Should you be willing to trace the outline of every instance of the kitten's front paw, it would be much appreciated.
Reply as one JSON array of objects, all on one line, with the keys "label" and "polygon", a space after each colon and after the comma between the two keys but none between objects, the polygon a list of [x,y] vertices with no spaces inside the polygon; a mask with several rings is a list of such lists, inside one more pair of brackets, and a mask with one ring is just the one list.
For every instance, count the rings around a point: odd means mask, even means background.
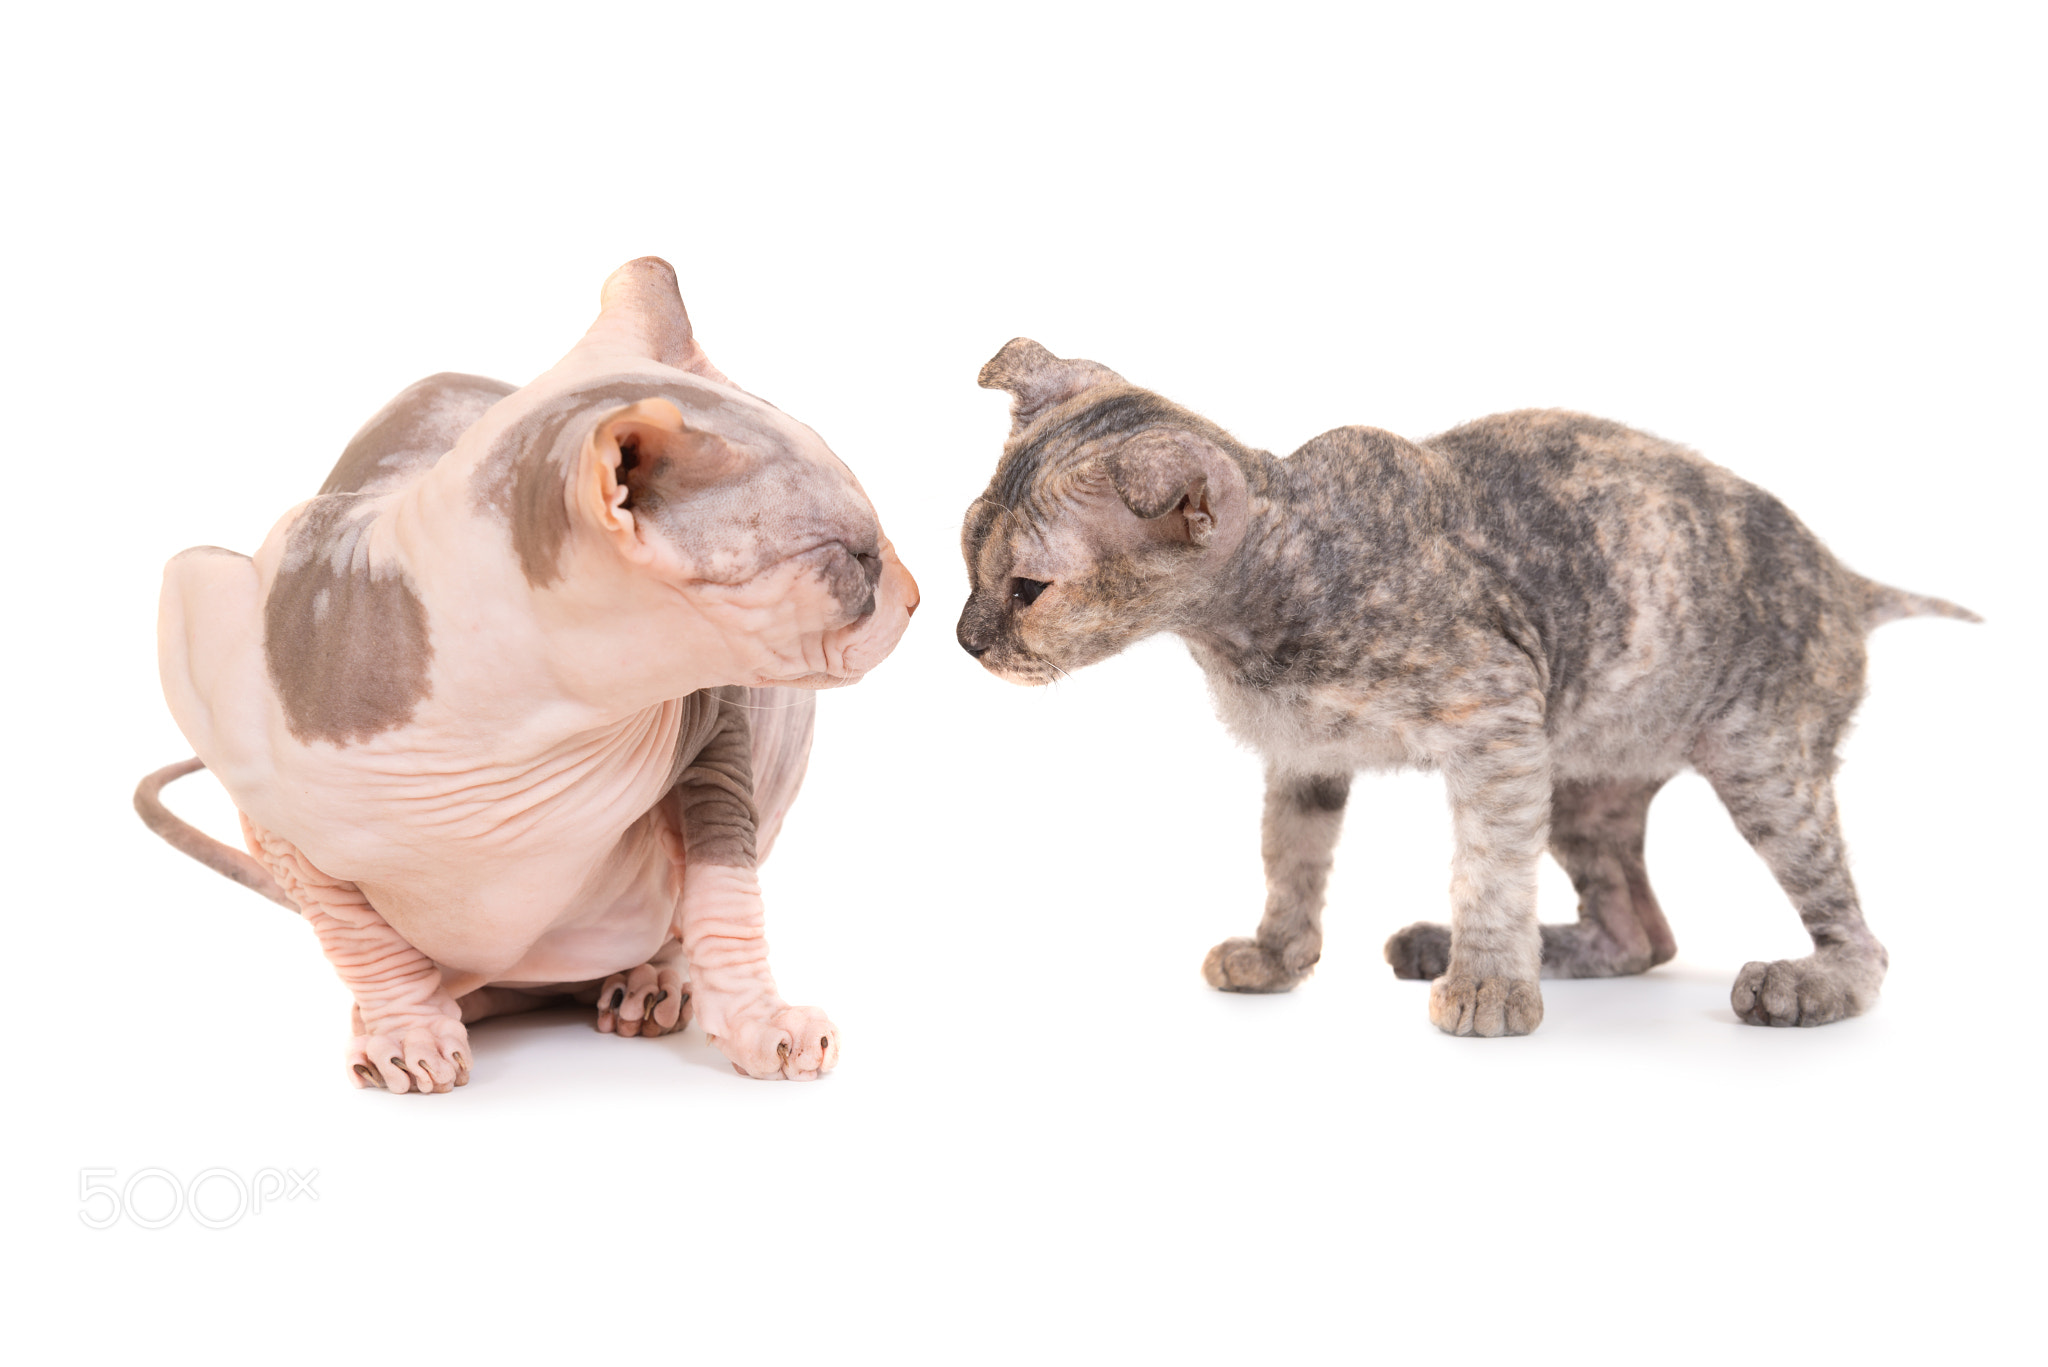
[{"label": "kitten's front paw", "polygon": [[1882,960],[1826,960],[1815,954],[1802,959],[1747,963],[1738,975],[1731,992],[1731,1006],[1738,1017],[1750,1024],[1773,1026],[1818,1026],[1861,1013],[1876,1001],[1883,974]]},{"label": "kitten's front paw", "polygon": [[1315,959],[1292,970],[1282,955],[1250,938],[1237,937],[1224,941],[1209,952],[1202,966],[1203,977],[1211,986],[1224,991],[1251,993],[1275,993],[1289,991],[1307,975]]},{"label": "kitten's front paw", "polygon": [[412,1023],[377,1023],[352,1039],[347,1055],[356,1087],[381,1086],[393,1092],[445,1093],[468,1082],[470,1045],[461,1021],[438,1018]]},{"label": "kitten's front paw", "polygon": [[742,1020],[728,1027],[728,1033],[710,1036],[712,1041],[743,1075],[763,1079],[811,1080],[821,1076],[837,1064],[840,1048],[839,1031],[822,1012],[813,1007],[781,1007],[773,1015]]},{"label": "kitten's front paw", "polygon": [[1448,1034],[1492,1037],[1529,1034],[1542,1020],[1543,1006],[1537,982],[1502,978],[1477,978],[1446,975],[1432,983],[1429,1006],[1430,1021]]},{"label": "kitten's front paw", "polygon": [[1449,964],[1451,936],[1449,926],[1441,923],[1417,922],[1395,933],[1386,943],[1384,953],[1398,979],[1433,980],[1445,974]]}]

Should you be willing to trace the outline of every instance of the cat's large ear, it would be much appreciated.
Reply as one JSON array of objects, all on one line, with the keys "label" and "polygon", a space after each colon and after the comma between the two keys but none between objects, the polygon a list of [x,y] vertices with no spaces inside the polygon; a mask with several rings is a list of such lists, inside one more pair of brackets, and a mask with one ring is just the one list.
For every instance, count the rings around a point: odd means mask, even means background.
[{"label": "cat's large ear", "polygon": [[1013,438],[1047,410],[1088,389],[1104,385],[1125,383],[1118,374],[1090,360],[1062,360],[1031,339],[1019,337],[1008,342],[980,371],[977,382],[983,388],[1004,390],[1012,395]]},{"label": "cat's large ear", "polygon": [[1216,463],[1226,459],[1214,445],[1197,434],[1173,428],[1153,428],[1125,441],[1105,462],[1118,496],[1137,517],[1151,521],[1179,513],[1168,529],[1198,547],[1207,545],[1217,522],[1211,494],[1218,484]]},{"label": "cat's large ear", "polygon": [[646,564],[654,555],[645,518],[665,505],[730,477],[745,466],[745,452],[718,434],[689,427],[678,408],[667,399],[647,399],[613,409],[600,418],[585,440],[579,456],[574,503],[579,513],[608,538],[629,560]]},{"label": "cat's large ear", "polygon": [[650,256],[631,261],[610,274],[602,288],[600,314],[578,346],[578,350],[622,350],[726,385],[731,383],[710,361],[696,339],[681,298],[674,268],[665,260]]}]

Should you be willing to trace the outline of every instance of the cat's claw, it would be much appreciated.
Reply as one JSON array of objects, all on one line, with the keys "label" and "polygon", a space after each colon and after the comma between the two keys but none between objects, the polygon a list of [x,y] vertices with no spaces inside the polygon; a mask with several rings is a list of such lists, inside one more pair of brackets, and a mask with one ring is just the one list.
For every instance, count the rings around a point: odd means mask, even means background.
[{"label": "cat's claw", "polygon": [[693,1016],[689,986],[678,970],[667,965],[643,964],[625,973],[614,974],[601,985],[597,1000],[597,1030],[629,1037],[638,1036],[655,1037],[683,1029]]},{"label": "cat's claw", "polygon": [[398,1024],[365,1032],[352,1038],[347,1055],[355,1087],[382,1087],[393,1092],[446,1093],[470,1081],[469,1044],[465,1028],[458,1020],[438,1019],[414,1025]]}]

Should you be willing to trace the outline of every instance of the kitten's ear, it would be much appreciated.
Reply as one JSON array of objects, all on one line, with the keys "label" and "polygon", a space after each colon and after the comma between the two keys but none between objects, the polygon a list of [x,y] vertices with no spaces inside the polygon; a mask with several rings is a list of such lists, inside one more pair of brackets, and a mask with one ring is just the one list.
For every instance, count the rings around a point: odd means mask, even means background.
[{"label": "kitten's ear", "polygon": [[1029,426],[1041,414],[1085,390],[1104,385],[1125,383],[1120,375],[1090,360],[1062,360],[1028,337],[1010,340],[980,371],[977,382],[981,387],[1006,391],[1012,395],[1013,437]]},{"label": "kitten's ear", "polygon": [[578,344],[577,350],[621,350],[727,385],[731,381],[712,364],[697,341],[681,298],[674,268],[664,260],[650,255],[625,264],[609,276],[602,287],[600,316]]},{"label": "kitten's ear", "polygon": [[1108,471],[1117,493],[1135,515],[1148,521],[1179,512],[1168,530],[1183,535],[1193,546],[1206,546],[1217,522],[1211,498],[1215,462],[1225,459],[1213,445],[1194,433],[1168,428],[1156,428],[1137,435],[1120,446],[1107,460]]}]

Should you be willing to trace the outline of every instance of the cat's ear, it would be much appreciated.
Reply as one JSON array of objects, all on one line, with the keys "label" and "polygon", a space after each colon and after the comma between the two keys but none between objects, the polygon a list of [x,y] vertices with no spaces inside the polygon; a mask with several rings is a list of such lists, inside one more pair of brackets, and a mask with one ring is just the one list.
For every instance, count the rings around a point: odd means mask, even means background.
[{"label": "cat's ear", "polygon": [[1019,337],[1008,342],[980,371],[977,382],[981,387],[1006,391],[1012,395],[1013,438],[1049,409],[1085,391],[1099,386],[1125,383],[1118,374],[1090,360],[1062,360],[1031,339]]},{"label": "cat's ear", "polygon": [[717,434],[690,428],[675,405],[667,399],[647,399],[613,409],[599,419],[584,442],[578,461],[575,504],[579,513],[608,538],[629,560],[644,564],[653,557],[645,515],[692,492],[731,477],[745,465],[745,452]]},{"label": "cat's ear", "polygon": [[1120,498],[1137,517],[1148,520],[1171,518],[1166,529],[1198,547],[1207,545],[1217,523],[1211,492],[1219,486],[1217,463],[1227,459],[1212,443],[1191,432],[1168,428],[1154,428],[1125,441],[1107,460],[1108,473]]},{"label": "cat's ear", "polygon": [[621,351],[683,370],[721,384],[731,383],[713,364],[697,342],[681,298],[675,270],[664,259],[649,256],[628,263],[612,273],[602,286],[600,314],[576,349]]}]

